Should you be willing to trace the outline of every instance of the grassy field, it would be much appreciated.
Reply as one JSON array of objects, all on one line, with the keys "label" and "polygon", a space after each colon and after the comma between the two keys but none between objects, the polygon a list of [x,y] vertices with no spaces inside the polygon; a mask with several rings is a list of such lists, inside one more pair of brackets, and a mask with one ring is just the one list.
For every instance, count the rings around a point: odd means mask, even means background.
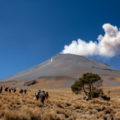
[{"label": "grassy field", "polygon": [[39,100],[37,101],[35,98],[35,89],[29,89],[28,93],[26,94],[21,94],[17,92],[16,93],[12,93],[4,92],[1,94],[0,95],[0,119],[3,120],[120,120],[120,95],[119,93],[120,89],[118,88],[116,89],[112,88],[111,97],[112,99],[109,101],[105,101],[100,98],[95,99],[88,101],[86,101],[82,99],[82,95],[76,95],[71,92],[71,90],[66,88],[66,89],[51,89],[45,90],[49,92],[50,96],[48,100],[49,101],[45,101],[45,105],[43,107]]}]

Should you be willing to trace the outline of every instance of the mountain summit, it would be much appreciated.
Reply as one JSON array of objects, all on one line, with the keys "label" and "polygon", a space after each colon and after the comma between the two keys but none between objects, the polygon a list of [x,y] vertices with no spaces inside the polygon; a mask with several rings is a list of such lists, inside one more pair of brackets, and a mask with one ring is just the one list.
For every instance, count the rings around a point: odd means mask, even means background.
[{"label": "mountain summit", "polygon": [[86,72],[90,72],[97,73],[101,75],[105,75],[110,76],[108,75],[115,76],[120,76],[120,71],[117,70],[105,64],[98,62],[95,61],[83,56],[68,54],[57,54],[50,59],[44,62],[29,69],[19,73],[3,79],[1,79],[5,81],[12,80],[33,80],[38,79],[44,77],[68,77],[72,79],[75,79],[79,77],[84,73]]}]

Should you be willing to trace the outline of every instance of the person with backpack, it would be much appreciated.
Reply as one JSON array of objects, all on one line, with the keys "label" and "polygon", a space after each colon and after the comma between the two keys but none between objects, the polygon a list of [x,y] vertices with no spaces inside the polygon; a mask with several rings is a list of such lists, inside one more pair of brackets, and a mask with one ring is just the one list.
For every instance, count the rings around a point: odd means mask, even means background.
[{"label": "person with backpack", "polygon": [[41,90],[37,90],[35,94],[36,98],[36,100],[38,100],[40,96]]},{"label": "person with backpack", "polygon": [[22,94],[23,93],[23,89],[20,89],[19,92],[20,93]]},{"label": "person with backpack", "polygon": [[43,105],[44,105],[45,97],[45,91],[42,91],[40,94],[40,100]]}]

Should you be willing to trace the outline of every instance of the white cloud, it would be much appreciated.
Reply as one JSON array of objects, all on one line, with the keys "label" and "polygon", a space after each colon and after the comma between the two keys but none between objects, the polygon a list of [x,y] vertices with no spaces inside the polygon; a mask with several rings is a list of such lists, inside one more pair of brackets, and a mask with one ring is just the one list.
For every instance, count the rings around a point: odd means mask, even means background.
[{"label": "white cloud", "polygon": [[91,41],[87,42],[83,40],[79,39],[76,42],[74,39],[70,45],[66,45],[64,46],[64,50],[61,52],[64,54],[68,53],[80,55],[84,55],[86,56],[93,55],[97,55],[111,57],[115,56],[119,51],[120,49],[120,31],[117,27],[112,25],[108,23],[106,24],[105,24],[101,27],[103,28],[105,33],[103,37],[103,35],[99,35],[97,41],[98,42],[95,42]]}]

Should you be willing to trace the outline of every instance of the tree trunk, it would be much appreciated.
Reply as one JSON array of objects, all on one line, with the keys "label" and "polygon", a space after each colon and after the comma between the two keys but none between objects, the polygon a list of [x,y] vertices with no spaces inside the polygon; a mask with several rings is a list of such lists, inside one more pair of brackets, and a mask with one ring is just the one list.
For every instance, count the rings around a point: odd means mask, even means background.
[{"label": "tree trunk", "polygon": [[87,94],[88,96],[88,92],[85,90],[84,83],[83,85],[83,90],[86,96]]}]

